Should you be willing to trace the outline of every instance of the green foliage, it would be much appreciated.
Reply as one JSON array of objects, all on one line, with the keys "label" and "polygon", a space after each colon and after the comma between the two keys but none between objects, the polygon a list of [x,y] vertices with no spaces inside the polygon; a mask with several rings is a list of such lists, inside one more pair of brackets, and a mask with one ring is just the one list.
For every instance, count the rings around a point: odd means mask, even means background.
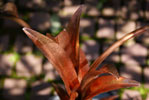
[{"label": "green foliage", "polygon": [[14,52],[12,56],[10,58],[10,62],[13,62],[15,65],[20,58],[20,55],[16,52]]},{"label": "green foliage", "polygon": [[99,0],[99,4],[98,2],[97,7],[100,11],[104,6],[104,2],[105,3],[109,0]]},{"label": "green foliage", "polygon": [[143,83],[140,87],[134,87],[131,89],[139,91],[141,95],[142,99],[142,100],[146,100],[147,94],[148,92],[149,94],[149,89],[144,87]]},{"label": "green foliage", "polygon": [[144,85],[142,83],[141,86],[137,87],[133,87],[126,89],[120,89],[118,93],[119,93],[121,99],[122,97],[122,96],[124,92],[124,91],[129,89],[130,90],[135,90],[139,92],[141,96],[142,100],[146,100],[147,96],[147,93],[149,93],[149,89],[144,87]]},{"label": "green foliage", "polygon": [[61,24],[59,20],[59,17],[56,15],[52,15],[50,20],[51,24],[51,25],[50,29],[53,36],[55,36],[60,32],[62,28],[61,29]]}]

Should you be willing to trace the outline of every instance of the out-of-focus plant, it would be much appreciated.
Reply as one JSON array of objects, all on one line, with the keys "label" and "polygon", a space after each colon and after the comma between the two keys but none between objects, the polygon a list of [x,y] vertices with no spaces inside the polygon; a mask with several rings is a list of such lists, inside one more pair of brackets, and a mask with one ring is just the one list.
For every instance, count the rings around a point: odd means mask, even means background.
[{"label": "out-of-focus plant", "polygon": [[20,56],[16,51],[15,53],[14,51],[13,56],[10,57],[10,61],[14,63],[15,65],[20,58]]},{"label": "out-of-focus plant", "polygon": [[[126,78],[119,75],[116,69],[113,65],[107,64],[103,65],[101,68],[97,69],[97,68],[104,60],[107,57],[118,47],[124,43],[126,41],[136,36],[141,34],[149,29],[149,26],[145,26],[127,34],[117,41],[112,45],[102,54],[89,66],[88,62],[83,51],[82,50],[79,45],[79,30],[80,18],[82,10],[82,5],[74,14],[71,19],[67,27],[56,36],[54,37],[47,33],[47,35],[46,36],[42,34],[27,27],[23,28],[24,31],[27,35],[43,53],[56,69],[63,81],[65,86],[65,89],[58,84],[53,84],[54,87],[61,100],[89,100],[93,97],[99,94],[113,90],[123,88],[137,86],[139,86],[139,83],[135,81]],[[102,100],[112,100],[116,97],[114,95],[113,97],[109,97]]]},{"label": "out-of-focus plant", "polygon": [[51,30],[53,36],[56,36],[61,30],[61,24],[59,20],[58,16],[54,15],[52,15],[50,20],[51,24],[50,30]]},{"label": "out-of-focus plant", "polygon": [[10,2],[7,3],[1,8],[0,13],[0,17],[6,19],[12,20],[16,22],[22,26],[23,27],[30,27],[30,25],[28,24],[23,20],[19,17],[16,5],[14,3]]},{"label": "out-of-focus plant", "polygon": [[131,87],[131,90],[135,90],[139,92],[140,93],[143,100],[145,100],[147,97],[147,93],[149,93],[149,89],[144,87],[144,85],[142,84],[138,87]]}]

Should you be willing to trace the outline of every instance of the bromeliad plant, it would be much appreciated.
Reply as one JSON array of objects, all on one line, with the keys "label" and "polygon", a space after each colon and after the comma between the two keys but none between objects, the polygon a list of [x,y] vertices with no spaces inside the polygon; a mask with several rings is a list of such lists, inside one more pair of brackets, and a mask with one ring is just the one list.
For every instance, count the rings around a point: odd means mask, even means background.
[{"label": "bromeliad plant", "polygon": [[[65,89],[63,88],[59,85],[53,84],[61,100],[89,100],[95,96],[102,93],[117,89],[136,86],[139,86],[139,83],[135,81],[126,78],[119,75],[116,69],[113,65],[107,64],[103,65],[101,68],[97,69],[98,66],[103,62],[105,58],[111,54],[115,49],[121,45],[126,41],[140,34],[141,34],[149,29],[149,26],[146,26],[127,34],[120,39],[111,46],[89,66],[88,62],[83,51],[81,49],[79,45],[79,28],[80,18],[82,10],[82,5],[74,14],[71,19],[67,27],[62,31],[55,37],[51,36],[50,34],[46,34],[46,36],[40,33],[29,28],[30,27],[27,23],[22,20],[17,16],[13,16],[13,14],[10,15],[12,16],[4,16],[4,18],[10,19],[15,21],[20,24],[20,25],[25,26],[24,31],[27,35],[43,53],[56,69],[63,81],[65,86]],[[111,100],[116,97],[109,98],[103,100]]]}]

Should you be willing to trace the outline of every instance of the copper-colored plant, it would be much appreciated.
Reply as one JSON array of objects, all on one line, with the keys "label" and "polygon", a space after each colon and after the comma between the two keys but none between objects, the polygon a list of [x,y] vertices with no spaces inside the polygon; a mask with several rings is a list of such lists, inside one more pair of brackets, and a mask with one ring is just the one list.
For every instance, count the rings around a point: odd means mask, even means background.
[{"label": "copper-colored plant", "polygon": [[121,88],[136,86],[140,85],[139,84],[138,82],[119,76],[119,75],[115,67],[107,64],[101,67],[100,69],[96,70],[97,67],[102,63],[104,59],[118,47],[124,43],[124,42],[133,37],[142,33],[147,30],[149,26],[144,27],[136,30],[130,33],[129,33],[116,42],[111,46],[100,56],[96,59],[90,67],[89,66],[84,53],[79,46],[79,27],[80,17],[82,9],[82,5],[74,14],[71,19],[66,29],[65,29],[61,32],[55,37],[52,37],[49,33],[45,36],[41,34],[40,33],[28,28],[23,28],[24,31],[28,36],[35,44],[44,54],[57,70],[61,77],[64,82],[66,90],[57,85],[54,85],[59,96],[60,96],[61,100],[86,100],[90,99],[96,95],[102,93],[113,90]]},{"label": "copper-colored plant", "polygon": [[[79,45],[79,29],[80,17],[82,10],[82,6],[80,6],[78,10],[75,12],[70,21],[67,27],[62,31],[55,37],[51,36],[50,34],[44,35],[40,33],[29,28],[23,28],[23,30],[27,35],[43,53],[56,69],[63,81],[65,86],[65,89],[60,86],[61,85],[54,84],[52,85],[56,88],[55,89],[61,100],[88,100],[101,93],[102,93],[117,89],[122,88],[137,86],[139,85],[139,83],[135,81],[126,78],[119,75],[116,69],[113,65],[106,64],[104,65],[99,69],[96,68],[103,62],[105,58],[111,54],[115,49],[121,45],[126,41],[140,34],[141,34],[149,29],[149,26],[145,26],[127,34],[120,39],[111,46],[102,54],[89,66],[88,62],[83,51],[81,49]],[[108,98],[105,100],[112,100],[112,98],[108,99]]]}]

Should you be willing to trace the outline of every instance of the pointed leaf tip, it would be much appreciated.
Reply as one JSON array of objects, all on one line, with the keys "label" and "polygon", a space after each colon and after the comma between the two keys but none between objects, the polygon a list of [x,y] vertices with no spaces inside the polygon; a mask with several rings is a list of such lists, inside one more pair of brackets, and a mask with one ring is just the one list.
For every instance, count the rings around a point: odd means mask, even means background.
[{"label": "pointed leaf tip", "polygon": [[22,28],[22,30],[28,32],[35,31],[27,27]]},{"label": "pointed leaf tip", "polygon": [[114,78],[116,77],[112,75],[104,75],[106,76],[99,77],[90,82],[83,91],[83,98],[88,99],[89,99],[97,95],[98,94],[110,91],[115,90],[122,88],[127,88],[141,85],[136,81],[132,80],[131,80],[127,78],[123,77],[119,77],[118,79]]},{"label": "pointed leaf tip", "polygon": [[46,36],[45,36],[38,32],[32,29],[25,27],[22,29],[26,34],[32,41],[41,40],[46,40],[47,39]]},{"label": "pointed leaf tip", "polygon": [[77,78],[77,75],[74,68],[73,64],[71,60],[67,54],[61,46],[60,46],[54,41],[48,37],[36,31],[29,28],[23,28],[23,30],[27,35],[34,43],[43,53],[51,63],[56,69],[60,75],[65,84],[66,89],[69,94],[71,93],[71,89],[74,89],[72,88],[79,84],[79,82]]},{"label": "pointed leaf tip", "polygon": [[132,80],[125,78],[121,78],[123,79],[123,83],[128,84],[128,87],[136,86],[140,86],[140,83],[134,80]]},{"label": "pointed leaf tip", "polygon": [[26,33],[24,34],[30,34],[29,30],[30,29],[25,27],[21,29]]},{"label": "pointed leaf tip", "polygon": [[21,29],[27,34],[31,32],[29,31],[32,29],[25,27]]},{"label": "pointed leaf tip", "polygon": [[25,27],[22,29],[24,31],[26,35],[32,39],[34,38],[33,33],[37,31],[35,31],[29,28]]},{"label": "pointed leaf tip", "polygon": [[26,30],[26,27],[23,27],[22,30]]},{"label": "pointed leaf tip", "polygon": [[75,67],[77,73],[79,73],[79,69],[80,69],[79,65],[80,61],[80,53],[79,40],[79,36],[80,26],[79,28],[80,24],[80,18],[82,11],[82,6],[80,6],[73,15],[70,20],[68,25],[67,26],[66,30],[69,34],[70,38],[70,42],[69,45],[70,43],[72,47],[72,51],[71,58]]},{"label": "pointed leaf tip", "polygon": [[82,11],[83,5],[80,5],[78,9],[80,11]]},{"label": "pointed leaf tip", "polygon": [[28,29],[25,27],[21,29],[24,31],[26,31]]}]

